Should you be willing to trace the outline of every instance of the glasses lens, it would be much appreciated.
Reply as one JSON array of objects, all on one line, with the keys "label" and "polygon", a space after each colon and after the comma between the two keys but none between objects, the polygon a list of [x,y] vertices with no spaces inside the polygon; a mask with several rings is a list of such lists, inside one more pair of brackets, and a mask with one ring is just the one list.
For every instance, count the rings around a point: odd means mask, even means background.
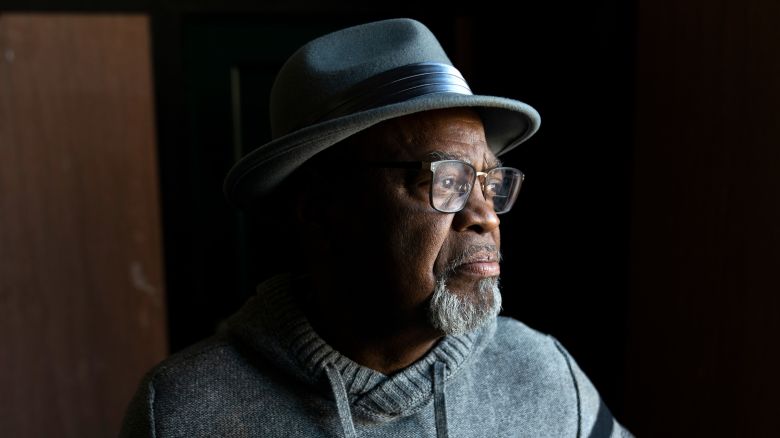
[{"label": "glasses lens", "polygon": [[485,177],[485,191],[486,199],[492,200],[494,211],[499,214],[504,213],[510,210],[515,201],[524,177],[523,173],[517,169],[504,167],[491,170]]},{"label": "glasses lens", "polygon": [[461,210],[467,201],[473,184],[475,180],[475,170],[466,163],[458,161],[439,161],[433,171],[433,179],[431,189],[431,200],[434,208],[440,211],[449,213]]}]

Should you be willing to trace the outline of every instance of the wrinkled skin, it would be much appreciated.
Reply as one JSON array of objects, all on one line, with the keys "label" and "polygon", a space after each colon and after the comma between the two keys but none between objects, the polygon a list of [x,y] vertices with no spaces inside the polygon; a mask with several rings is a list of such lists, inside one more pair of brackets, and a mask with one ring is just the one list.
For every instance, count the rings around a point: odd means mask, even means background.
[{"label": "wrinkled skin", "polygon": [[[464,209],[456,213],[441,213],[431,207],[429,200],[430,171],[368,167],[360,164],[367,161],[432,161],[430,153],[436,151],[456,155],[482,171],[494,166],[496,161],[486,142],[482,123],[476,113],[468,109],[448,109],[415,114],[381,123],[353,137],[344,148],[343,158],[355,160],[329,168],[313,183],[316,188],[301,203],[299,218],[303,228],[312,280],[307,312],[316,330],[332,345],[360,363],[388,373],[406,366],[424,354],[441,335],[428,322],[425,314],[437,277],[462,253],[477,246],[492,249],[481,255],[495,261],[500,244],[499,219],[478,188],[473,190]],[[471,272],[455,271],[449,283],[450,291],[465,297],[473,296],[479,276]],[[328,176],[337,172],[343,173],[341,179]]]}]

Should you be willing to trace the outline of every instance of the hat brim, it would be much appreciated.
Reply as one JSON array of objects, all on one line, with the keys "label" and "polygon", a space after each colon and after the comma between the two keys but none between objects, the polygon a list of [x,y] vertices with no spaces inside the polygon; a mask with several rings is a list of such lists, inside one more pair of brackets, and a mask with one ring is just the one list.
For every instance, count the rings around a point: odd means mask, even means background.
[{"label": "hat brim", "polygon": [[476,110],[482,118],[488,144],[495,155],[502,155],[525,141],[538,130],[541,120],[537,111],[525,103],[511,99],[491,96],[438,93],[418,97],[410,100],[367,110],[314,124],[276,139],[256,149],[239,160],[228,173],[224,182],[223,189],[229,202],[239,208],[246,208],[258,199],[267,196],[285,179],[306,161],[331,146],[382,121],[424,111],[448,108],[470,107]]}]

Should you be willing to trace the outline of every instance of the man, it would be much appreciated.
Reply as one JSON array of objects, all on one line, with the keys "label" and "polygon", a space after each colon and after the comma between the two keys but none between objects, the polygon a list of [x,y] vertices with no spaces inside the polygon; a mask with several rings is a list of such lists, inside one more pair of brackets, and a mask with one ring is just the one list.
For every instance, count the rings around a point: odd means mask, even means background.
[{"label": "man", "polygon": [[520,170],[502,165],[496,157],[526,140],[539,127],[539,116],[530,106],[510,99],[474,95],[427,28],[414,20],[388,20],[337,31],[306,44],[289,59],[277,77],[271,98],[273,140],[240,160],[225,180],[227,198],[240,207],[281,216],[270,232],[287,232],[292,246],[277,253],[290,258],[290,272],[263,282],[256,295],[212,337],[169,358],[148,373],[128,409],[122,436],[354,436],[377,437],[630,436],[612,417],[590,382],[559,342],[509,318],[496,318],[501,307],[499,214],[510,210],[524,177]]}]

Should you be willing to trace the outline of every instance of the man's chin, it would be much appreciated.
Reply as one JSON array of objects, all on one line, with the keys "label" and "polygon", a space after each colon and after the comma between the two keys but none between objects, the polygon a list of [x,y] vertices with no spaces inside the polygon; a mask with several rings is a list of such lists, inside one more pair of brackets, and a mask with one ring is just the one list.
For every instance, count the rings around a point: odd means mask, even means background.
[{"label": "man's chin", "polygon": [[453,282],[453,288],[448,287],[452,278],[445,278],[438,281],[430,302],[428,314],[430,324],[444,334],[461,334],[473,331],[487,324],[497,316],[501,308],[501,296],[498,284],[498,276],[482,278],[476,284],[459,290],[455,288],[458,282]]}]

